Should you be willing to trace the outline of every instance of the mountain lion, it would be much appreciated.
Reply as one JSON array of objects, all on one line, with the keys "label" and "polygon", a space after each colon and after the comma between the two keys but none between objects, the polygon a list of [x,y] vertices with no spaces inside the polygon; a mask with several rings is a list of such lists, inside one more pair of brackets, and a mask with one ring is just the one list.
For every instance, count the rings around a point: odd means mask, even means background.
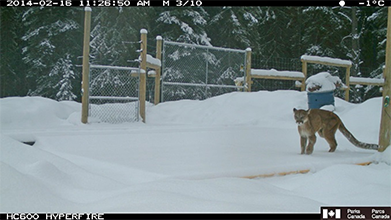
[{"label": "mountain lion", "polygon": [[[377,150],[379,146],[375,144],[369,144],[358,141],[347,129],[344,125],[341,120],[337,115],[332,112],[324,110],[318,109],[302,110],[298,110],[294,108],[294,117],[298,125],[298,129],[301,139],[300,141],[301,145],[301,154],[312,154],[314,145],[316,141],[316,131],[322,137],[326,139],[330,147],[329,152],[333,152],[336,150],[337,144],[335,137],[335,134],[337,129],[355,146],[360,148]],[[307,147],[307,140],[310,140]]]}]

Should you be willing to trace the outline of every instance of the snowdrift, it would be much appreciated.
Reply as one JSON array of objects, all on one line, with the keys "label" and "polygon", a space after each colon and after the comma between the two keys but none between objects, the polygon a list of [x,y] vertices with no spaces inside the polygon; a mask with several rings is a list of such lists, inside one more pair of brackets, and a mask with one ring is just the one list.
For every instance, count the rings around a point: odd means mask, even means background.
[{"label": "snowdrift", "polygon": [[0,117],[0,123],[3,130],[13,129],[34,128],[32,129],[41,128],[48,128],[56,126],[68,124],[67,120],[72,113],[81,111],[81,105],[75,102],[63,101],[65,102],[58,102],[50,99],[39,97],[10,97],[8,98],[2,98],[0,102],[0,108],[1,112]]},{"label": "snowdrift", "polygon": [[[234,92],[202,101],[183,100],[147,106],[147,123],[127,123],[121,124],[93,123],[86,125],[80,123],[80,104],[73,102],[59,102],[39,97],[16,97],[0,99],[1,151],[0,212],[317,212],[322,205],[359,205],[389,206],[391,202],[390,163],[390,149],[383,153],[359,149],[350,144],[341,134],[336,135],[339,145],[335,153],[328,153],[327,143],[319,138],[312,156],[300,155],[299,139],[292,112],[292,108],[307,108],[306,93],[290,91],[262,92],[251,93]],[[336,98],[336,111],[350,131],[361,141],[376,143],[379,131],[381,99],[375,98],[361,104],[352,104]],[[310,169],[310,173],[250,180],[239,177],[250,175],[296,170]],[[357,166],[352,164],[361,162],[374,162],[368,166]],[[35,141],[32,147],[20,141]]]}]

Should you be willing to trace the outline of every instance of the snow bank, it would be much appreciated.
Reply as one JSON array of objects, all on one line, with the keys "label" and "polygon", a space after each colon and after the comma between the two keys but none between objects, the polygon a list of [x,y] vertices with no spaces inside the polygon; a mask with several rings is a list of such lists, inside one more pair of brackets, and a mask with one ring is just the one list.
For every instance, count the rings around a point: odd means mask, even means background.
[{"label": "snow bank", "polygon": [[[328,144],[319,137],[313,155],[300,155],[299,139],[292,112],[293,108],[307,108],[306,92],[288,91],[265,92],[261,91],[252,93],[235,92],[201,101],[184,100],[162,103],[156,106],[147,105],[147,123],[127,123],[121,124],[93,123],[86,125],[80,123],[80,102],[60,102],[38,97],[17,97],[0,99],[1,120],[0,149],[0,166],[2,178],[0,178],[0,212],[310,212],[319,213],[319,207],[327,205],[364,205],[387,206],[391,205],[391,198],[385,192],[391,191],[390,174],[390,148],[382,153],[355,148],[338,132],[337,137],[339,145],[335,153],[328,153]],[[350,131],[361,141],[376,142],[379,131],[381,98],[371,99],[361,104],[352,104],[336,97],[336,111]],[[237,177],[295,170],[310,169],[308,174],[250,180]],[[33,135],[35,144],[30,146],[17,141],[25,134]],[[357,166],[353,163],[373,161],[370,166]]]},{"label": "snow bank", "polygon": [[0,123],[2,129],[27,128],[31,129],[40,128],[49,128],[54,126],[70,124],[66,121],[70,115],[76,111],[80,112],[81,106],[75,102],[65,101],[58,102],[50,99],[39,97],[12,97],[8,98],[0,98]]},{"label": "snow bank", "polygon": [[262,91],[250,93],[236,92],[226,94],[201,101],[184,100],[172,102],[165,102],[153,107],[149,108],[147,113],[149,124],[183,124],[216,125],[251,125],[274,126],[277,124],[291,124],[293,108],[307,108],[307,99],[305,93],[293,91],[279,91],[273,92]]},{"label": "snow bank", "polygon": [[[275,186],[302,196],[305,198],[315,200],[323,204],[332,204],[335,206],[374,206],[374,204],[390,204],[391,200],[390,193],[390,175],[385,173],[390,171],[390,165],[381,164],[379,165],[360,166],[354,165],[333,165],[327,168],[321,170],[315,173],[311,173],[306,175],[294,175],[283,177],[279,179],[268,179],[264,180]],[[334,199],[337,195],[341,198],[337,200]],[[375,188],[372,184],[376,184]],[[387,193],[387,197],[383,195]]]}]

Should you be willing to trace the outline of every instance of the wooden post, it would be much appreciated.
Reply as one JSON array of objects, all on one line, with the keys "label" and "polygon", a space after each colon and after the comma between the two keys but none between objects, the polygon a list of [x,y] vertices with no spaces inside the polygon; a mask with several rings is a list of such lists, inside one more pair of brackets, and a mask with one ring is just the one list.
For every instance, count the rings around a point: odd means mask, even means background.
[{"label": "wooden post", "polygon": [[303,60],[301,60],[302,64],[302,72],[304,75],[304,80],[302,81],[301,90],[301,91],[305,91],[306,89],[305,80],[306,82],[307,74],[307,61]]},{"label": "wooden post", "polygon": [[[156,70],[155,83],[154,104],[156,105],[160,103],[160,90],[161,72],[161,67],[157,69]],[[156,58],[162,61],[161,56],[162,58],[162,40],[163,40],[161,36],[157,36],[156,39],[157,43],[156,48]]]},{"label": "wooden post", "polygon": [[384,75],[383,98],[383,102],[380,128],[379,139],[379,147],[380,145],[379,151],[382,152],[391,144],[391,105],[386,103],[388,98],[388,103],[391,96],[391,7],[388,7],[388,19],[387,30],[386,51],[385,70]]},{"label": "wooden post", "polygon": [[139,99],[140,105],[139,112],[143,122],[145,123],[146,121],[146,114],[145,116],[146,108],[146,83],[147,59],[147,33],[148,33],[146,29],[142,29],[140,30],[141,38],[140,55],[141,61],[140,66],[141,72],[140,72],[139,93]]},{"label": "wooden post", "polygon": [[345,101],[349,102],[347,101],[349,101],[350,85],[350,74],[351,66],[347,66],[349,67],[346,67],[346,80],[345,78],[346,83],[346,87],[347,87],[345,91]]},{"label": "wooden post", "polygon": [[92,9],[89,7],[85,7],[84,33],[83,50],[82,74],[82,109],[81,122],[85,124],[88,123],[89,93],[89,65],[90,39],[91,19],[91,15]]},{"label": "wooden post", "polygon": [[246,51],[246,80],[247,90],[245,91],[250,92],[251,92],[251,86],[252,82],[251,75],[251,52],[252,52],[251,48],[247,48]]}]

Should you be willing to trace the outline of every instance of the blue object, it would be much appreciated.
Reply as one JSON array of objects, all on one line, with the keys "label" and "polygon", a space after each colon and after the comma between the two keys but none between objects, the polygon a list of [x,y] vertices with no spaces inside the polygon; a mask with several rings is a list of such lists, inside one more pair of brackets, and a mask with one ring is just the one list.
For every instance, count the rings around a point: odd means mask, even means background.
[{"label": "blue object", "polygon": [[325,105],[334,105],[335,100],[334,99],[334,91],[329,91],[327,92],[307,92],[308,99],[308,103],[309,109],[318,109]]}]

